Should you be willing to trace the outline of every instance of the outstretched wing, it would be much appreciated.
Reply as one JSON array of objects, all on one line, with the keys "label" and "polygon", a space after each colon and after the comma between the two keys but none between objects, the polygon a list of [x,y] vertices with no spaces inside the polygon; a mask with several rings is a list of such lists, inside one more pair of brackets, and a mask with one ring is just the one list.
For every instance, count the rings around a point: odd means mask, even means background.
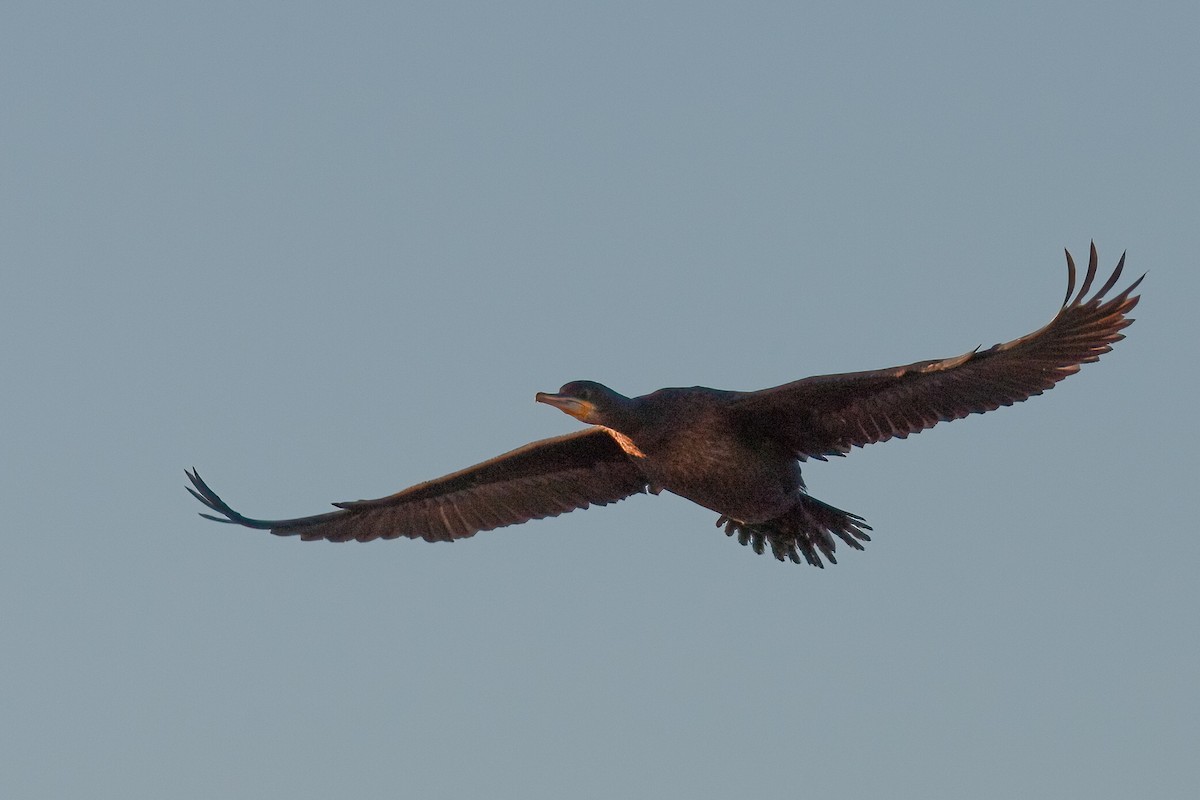
[{"label": "outstretched wing", "polygon": [[1103,299],[1122,275],[1124,255],[1106,284],[1090,298],[1086,297],[1097,274],[1097,253],[1093,243],[1083,286],[1075,293],[1076,268],[1069,251],[1066,255],[1069,273],[1067,294],[1061,309],[1048,325],[1022,338],[952,358],[926,361],[888,369],[813,377],[765,390],[740,394],[729,401],[741,423],[756,433],[785,443],[800,458],[845,454],[850,448],[916,433],[940,423],[1014,404],[1052,388],[1059,381],[1078,371],[1082,364],[1095,361],[1124,336],[1119,332],[1134,321],[1127,316],[1140,299],[1132,294],[1142,277],[1111,299]]},{"label": "outstretched wing", "polygon": [[604,505],[646,490],[646,478],[605,429],[592,428],[574,433],[535,442],[485,462],[380,499],[335,503],[339,510],[315,516],[283,520],[259,520],[246,517],[233,510],[192,470],[186,474],[194,486],[187,489],[210,509],[222,516],[200,514],[209,519],[265,530],[282,536],[299,535],[303,540],[360,541],[406,537],[442,542],[469,537],[478,532],[552,516],[593,505]]}]

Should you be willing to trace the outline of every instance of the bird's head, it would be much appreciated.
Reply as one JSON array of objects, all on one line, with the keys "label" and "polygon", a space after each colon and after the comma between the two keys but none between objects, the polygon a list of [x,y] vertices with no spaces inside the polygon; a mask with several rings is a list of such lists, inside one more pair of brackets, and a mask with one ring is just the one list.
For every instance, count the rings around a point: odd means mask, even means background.
[{"label": "bird's head", "polygon": [[632,401],[626,397],[601,384],[591,381],[573,381],[562,386],[558,393],[550,393],[538,392],[535,397],[536,401],[553,406],[585,423],[613,427],[612,423],[621,417],[621,413],[629,408]]}]

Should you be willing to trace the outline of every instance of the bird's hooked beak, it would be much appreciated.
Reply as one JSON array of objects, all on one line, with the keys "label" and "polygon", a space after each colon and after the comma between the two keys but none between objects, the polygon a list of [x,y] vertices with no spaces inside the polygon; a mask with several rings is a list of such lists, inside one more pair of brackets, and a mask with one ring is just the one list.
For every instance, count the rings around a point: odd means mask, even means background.
[{"label": "bird's hooked beak", "polygon": [[535,396],[536,401],[550,405],[584,422],[592,422],[597,409],[593,403],[567,395],[552,393],[538,392]]}]

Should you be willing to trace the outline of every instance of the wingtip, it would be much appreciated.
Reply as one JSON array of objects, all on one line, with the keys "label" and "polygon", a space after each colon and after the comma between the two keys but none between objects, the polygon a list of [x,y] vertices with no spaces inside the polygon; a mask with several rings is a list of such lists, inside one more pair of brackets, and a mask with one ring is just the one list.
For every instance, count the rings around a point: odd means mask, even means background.
[{"label": "wingtip", "polygon": [[1093,239],[1089,246],[1089,257],[1087,270],[1081,287],[1073,302],[1076,304],[1083,303],[1087,295],[1093,284],[1098,267],[1098,253]]},{"label": "wingtip", "polygon": [[[1098,269],[1098,251],[1093,239],[1089,244],[1089,257],[1087,269],[1082,284],[1076,293],[1074,289],[1077,278],[1077,272],[1075,262],[1068,249],[1064,248],[1068,270],[1068,285],[1063,307],[1070,305],[1077,305],[1095,301],[1100,302],[1119,281],[1126,263],[1127,251],[1123,251],[1114,270],[1103,286],[1089,300],[1088,295],[1094,283]],[[1120,297],[1125,298],[1140,284],[1145,275],[1145,273],[1121,293]]]},{"label": "wingtip", "polygon": [[[194,466],[189,469],[185,469],[185,474],[194,488],[202,493],[206,493],[211,491],[201,477]],[[191,491],[192,487],[186,487]],[[197,494],[194,490],[192,493]]]},{"label": "wingtip", "polygon": [[1124,268],[1125,260],[1125,254],[1123,253],[1117,265],[1109,278],[1102,287],[1096,294],[1093,299],[1099,301],[1113,288],[1119,280]]},{"label": "wingtip", "polygon": [[1125,298],[1136,302],[1141,296],[1132,294],[1140,285],[1148,274],[1148,273],[1144,273],[1128,286],[1121,294],[1121,298]]},{"label": "wingtip", "polygon": [[217,495],[204,481],[199,475],[195,467],[184,471],[193,486],[185,487],[189,493],[199,501],[208,509],[222,516],[219,517],[200,512],[200,516],[214,521],[237,524],[253,527],[256,521],[248,519],[234,510]]},{"label": "wingtip", "polygon": [[1063,308],[1068,305],[1074,292],[1077,271],[1075,263],[1069,249],[1065,248],[1064,249],[1068,270],[1068,284],[1066,293],[1063,303]]}]

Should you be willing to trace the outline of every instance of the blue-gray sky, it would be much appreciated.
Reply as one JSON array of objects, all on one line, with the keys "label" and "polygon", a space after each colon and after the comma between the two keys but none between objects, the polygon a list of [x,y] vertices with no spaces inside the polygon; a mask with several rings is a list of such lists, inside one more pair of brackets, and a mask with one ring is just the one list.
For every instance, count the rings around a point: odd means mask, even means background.
[{"label": "blue-gray sky", "polygon": [[[768,3],[98,4],[9,2],[0,14],[1,435],[0,796],[25,798],[400,797],[1184,797],[1200,783],[1200,691],[1197,687],[1200,537],[1189,513],[1200,469],[1195,415],[1200,187],[1200,14],[1195,3],[825,4]],[[576,425],[531,397],[585,377],[636,395],[668,384],[753,389],[805,376],[947,356],[1026,333],[1051,318],[1065,289],[1064,246],[1083,258],[1093,237],[1106,270],[1128,248],[1131,276],[1150,271],[1128,340],[1044,397],[805,470],[814,495],[868,517],[876,542],[826,571],[782,565],[725,539],[708,511],[664,495],[481,535],[462,543],[305,544],[202,521],[182,472],[194,464],[235,507],[258,517],[316,514],[330,501],[379,496]]]}]

